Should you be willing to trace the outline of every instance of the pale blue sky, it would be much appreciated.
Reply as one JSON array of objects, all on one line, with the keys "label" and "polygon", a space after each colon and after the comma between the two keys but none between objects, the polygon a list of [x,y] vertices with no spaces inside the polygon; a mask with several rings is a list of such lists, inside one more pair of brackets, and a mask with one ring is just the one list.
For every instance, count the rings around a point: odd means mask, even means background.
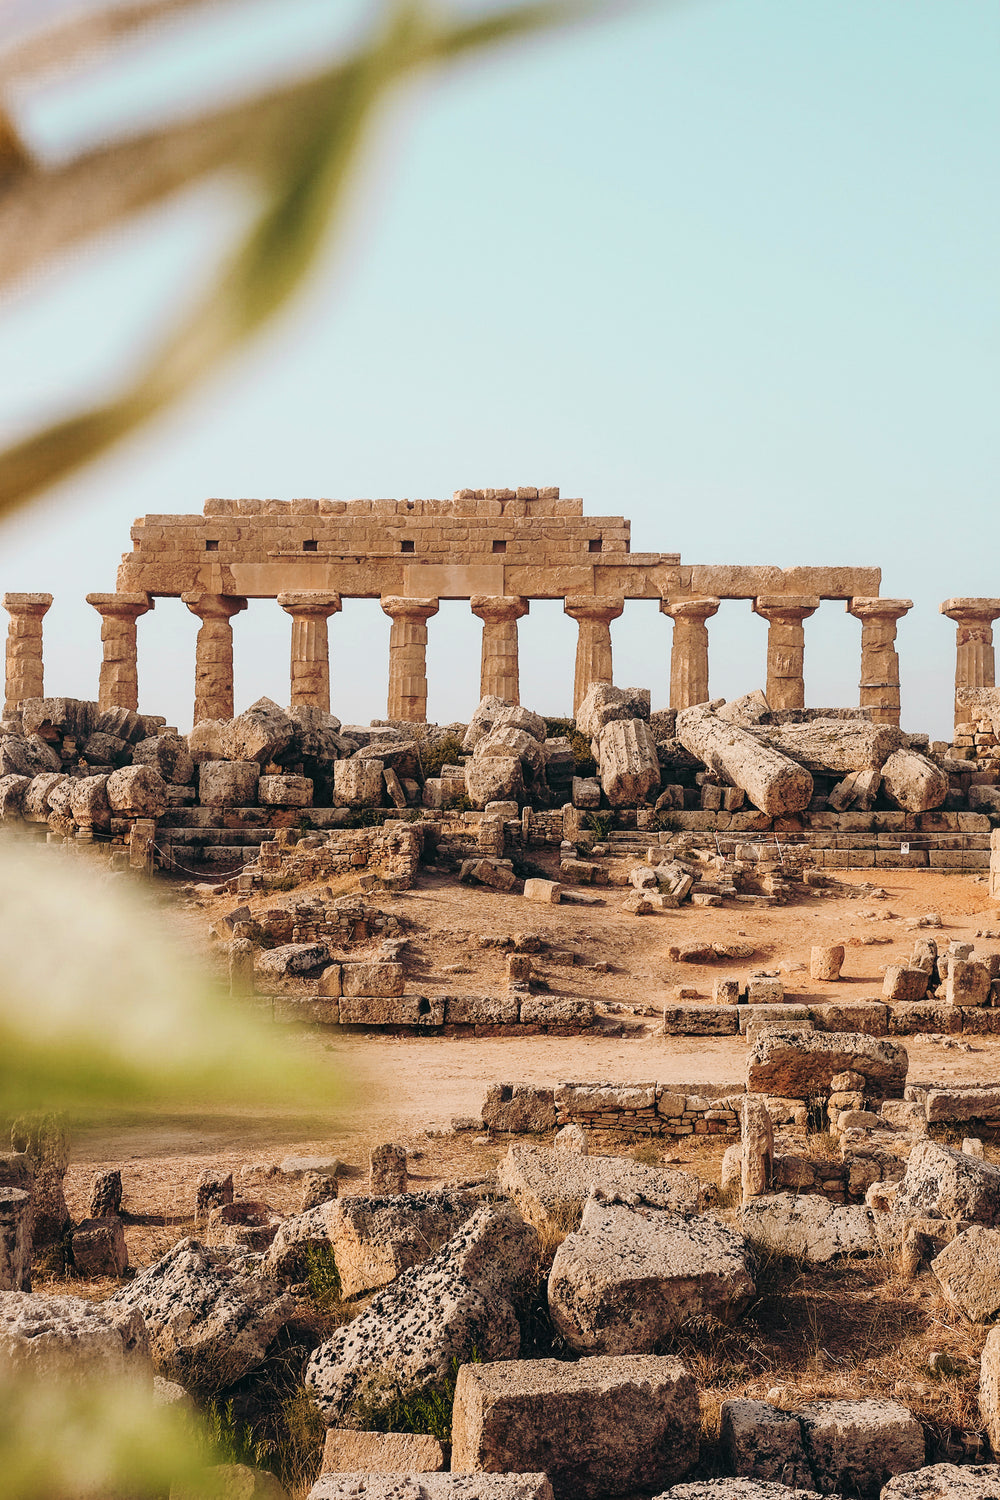
[{"label": "pale blue sky", "polygon": [[[134,515],[200,509],[206,495],[437,496],[468,485],[558,484],[595,514],[626,514],[636,550],[680,551],[684,561],[881,565],[883,593],[913,597],[916,608],[900,625],[904,728],[949,732],[955,627],[936,612],[948,594],[1000,595],[997,529],[1000,210],[998,206],[1000,11],[991,0],[688,0],[635,13],[453,73],[401,101],[368,158],[348,239],[287,318],[211,384],[1,534],[0,589],[49,589],[57,599],[46,621],[46,691],[96,697],[100,623],[83,594],[111,588]],[[0,310],[0,432],[5,438],[101,389],[160,326],[176,296],[195,293],[244,207],[239,188],[219,182],[78,257]],[[52,156],[132,120],[288,67],[372,7],[287,2],[251,8],[237,53],[221,15],[190,41],[22,100],[19,113],[32,142]],[[384,713],[388,623],[374,602],[350,601],[331,623],[333,709],[348,723]],[[196,620],[173,600],[140,622],[140,706],[190,725]],[[454,602],[429,623],[430,716],[467,718],[478,694],[479,623]],[[569,710],[575,627],[554,605],[535,605],[522,626],[522,698],[547,713]],[[814,705],[857,702],[859,624],[831,601],[806,626],[807,701]],[[286,701],[289,622],[275,604],[260,601],[236,619],[237,708],[264,692]],[[711,625],[712,693],[731,695],[762,684],[766,625],[744,604],[727,604]],[[652,604],[633,603],[613,628],[617,680],[651,687],[655,706],[666,703],[670,626]]]}]

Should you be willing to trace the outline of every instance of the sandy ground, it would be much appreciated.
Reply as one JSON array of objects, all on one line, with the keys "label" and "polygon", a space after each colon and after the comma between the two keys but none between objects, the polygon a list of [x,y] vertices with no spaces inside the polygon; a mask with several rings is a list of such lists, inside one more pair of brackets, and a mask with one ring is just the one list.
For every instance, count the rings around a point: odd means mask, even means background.
[{"label": "sandy ground", "polygon": [[[881,897],[849,898],[839,890],[782,907],[691,908],[637,919],[618,910],[622,892],[603,889],[604,905],[586,908],[529,906],[523,899],[460,886],[442,876],[423,875],[416,890],[368,898],[406,922],[408,987],[416,991],[502,993],[506,984],[506,952],[481,940],[533,932],[547,944],[535,966],[553,994],[592,995],[612,1030],[624,1020],[629,1034],[477,1039],[330,1031],[288,1042],[309,1048],[330,1071],[332,1108],[328,1120],[288,1119],[263,1110],[249,1117],[124,1118],[78,1131],[67,1186],[71,1212],[82,1217],[91,1173],[105,1164],[122,1166],[133,1259],[142,1264],[189,1229],[195,1179],[205,1166],[245,1169],[237,1190],[286,1212],[298,1208],[299,1186],[267,1172],[292,1153],[335,1155],[354,1169],[342,1190],[359,1190],[371,1144],[395,1138],[410,1147],[415,1185],[423,1187],[484,1172],[506,1149],[471,1132],[448,1132],[452,1116],[478,1116],[485,1087],[496,1080],[550,1084],[566,1079],[654,1080],[677,1083],[742,1081],[746,1043],[734,1038],[658,1038],[655,1017],[666,1000],[676,1004],[678,987],[707,1001],[715,974],[763,967],[783,974],[789,998],[862,999],[878,997],[884,965],[906,958],[915,937],[907,919],[937,911],[944,926],[930,937],[972,939],[977,931],[997,929],[1000,913],[978,877],[885,870]],[[918,1037],[907,1041],[911,1081],[1000,1080],[1000,1040],[972,1038],[951,1046]],[[209,925],[236,901],[174,885],[166,912],[185,944],[198,943],[213,962]],[[666,950],[677,943],[752,940],[756,957],[739,964],[694,965],[671,962]],[[841,983],[820,986],[808,978],[809,949],[816,942],[845,942],[848,951]],[[716,1151],[666,1145],[667,1158],[692,1164],[708,1176],[717,1171]],[[307,888],[252,902],[256,910],[294,903],[310,894]],[[843,875],[844,883],[863,884],[865,872]],[[1000,949],[1000,938],[978,940],[979,948]]]}]

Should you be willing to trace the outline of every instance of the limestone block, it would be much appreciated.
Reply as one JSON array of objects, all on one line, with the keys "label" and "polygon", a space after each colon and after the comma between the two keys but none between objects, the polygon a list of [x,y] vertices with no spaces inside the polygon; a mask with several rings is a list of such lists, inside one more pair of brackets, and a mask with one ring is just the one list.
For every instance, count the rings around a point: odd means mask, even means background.
[{"label": "limestone block", "polygon": [[226,759],[237,761],[255,761],[261,766],[276,760],[289,744],[296,732],[296,723],[285,710],[268,698],[262,697],[248,709],[230,722],[223,736],[223,751]]},{"label": "limestone block", "polygon": [[748,1006],[767,1005],[780,1005],[784,998],[784,984],[782,980],[775,977],[751,974],[748,979],[746,990],[746,1002]]},{"label": "limestone block", "polygon": [[994,1328],[988,1334],[982,1351],[979,1393],[979,1406],[981,1419],[985,1427],[994,1451],[1000,1451],[1000,1328]]},{"label": "limestone block", "polygon": [[770,817],[799,812],[807,806],[813,794],[813,781],[809,772],[788,757],[762,742],[750,732],[719,718],[704,705],[682,710],[677,719],[677,737],[686,749],[727,782],[741,788],[754,805]]},{"label": "limestone block", "polygon": [[263,985],[270,981],[313,974],[329,964],[329,951],[324,943],[290,943],[271,949],[258,951],[255,957],[255,969],[258,982]]},{"label": "limestone block", "polygon": [[808,1099],[828,1092],[833,1075],[848,1070],[859,1072],[865,1079],[865,1093],[874,1100],[902,1096],[909,1062],[906,1051],[898,1042],[852,1033],[820,1032],[801,1032],[776,1028],[759,1034],[748,1047],[746,1085],[748,1091],[786,1098]]},{"label": "limestone block", "polygon": [[[280,1224],[270,1245],[263,1254],[260,1265],[262,1275],[287,1282],[299,1282],[308,1279],[310,1253],[317,1251],[328,1252],[331,1248],[326,1226],[326,1213],[330,1203],[326,1201],[287,1218]],[[336,1178],[326,1178],[335,1185],[331,1197],[336,1198]],[[308,1179],[304,1174],[303,1183]]]},{"label": "limestone block", "polygon": [[520,1020],[522,1024],[570,1025],[584,1027],[592,1026],[595,1018],[594,1001],[588,997],[584,998],[561,996],[536,995],[522,1000],[520,1007]]},{"label": "limestone block", "polygon": [[337,1428],[329,1428],[326,1434],[320,1473],[392,1474],[397,1475],[443,1472],[447,1467],[447,1456],[440,1442],[434,1437],[409,1433],[386,1433]]},{"label": "limestone block", "polygon": [[823,1265],[844,1254],[873,1254],[877,1248],[871,1211],[865,1206],[839,1206],[822,1196],[779,1193],[752,1199],[743,1209],[738,1222],[742,1234],[755,1247],[773,1254],[798,1258],[810,1265]]},{"label": "limestone block", "polygon": [[497,997],[476,995],[445,996],[445,1024],[477,1025],[516,1024],[519,1018],[519,1003],[515,994]]},{"label": "limestone block", "polygon": [[487,1131],[502,1133],[544,1133],[555,1128],[557,1120],[553,1089],[526,1084],[494,1083],[488,1087],[482,1106],[482,1122]]},{"label": "limestone block", "polygon": [[185,738],[174,734],[165,734],[140,741],[135,747],[132,754],[133,764],[147,764],[159,772],[165,782],[175,785],[186,785],[194,781],[194,761]]},{"label": "limestone block", "polygon": [[803,724],[761,725],[754,731],[758,736],[814,773],[839,775],[883,767],[887,759],[904,745],[904,735],[893,725],[862,720],[819,718]]},{"label": "limestone block", "polygon": [[452,1473],[535,1471],[544,1465],[558,1500],[589,1500],[649,1490],[682,1477],[698,1458],[699,1405],[696,1385],[690,1370],[678,1360],[650,1355],[584,1358],[574,1364],[550,1359],[464,1365],[459,1372],[453,1412]]},{"label": "limestone block", "polygon": [[949,786],[947,774],[926,757],[912,750],[904,749],[895,752],[887,759],[882,768],[884,792],[893,803],[908,812],[922,813],[941,806],[944,802]]},{"label": "limestone block", "polygon": [[883,981],[882,993],[885,1000],[908,1002],[920,1001],[925,997],[928,987],[929,975],[926,969],[895,964],[887,967]]},{"label": "limestone block", "polygon": [[839,980],[846,950],[842,944],[835,945],[815,945],[811,948],[810,965],[810,977],[814,980],[827,982]]},{"label": "limestone block", "polygon": [[203,1396],[227,1388],[262,1362],[267,1349],[278,1332],[295,1316],[296,1302],[274,1281],[238,1273],[225,1249],[210,1250],[195,1240],[185,1238],[102,1305],[115,1313],[139,1312],[148,1332],[156,1371]]},{"label": "limestone block", "polygon": [[384,782],[383,778],[384,762],[379,759],[360,757],[353,757],[349,759],[338,760],[334,765],[334,800],[336,806],[357,808],[382,806]]},{"label": "limestone block", "polygon": [[11,1143],[15,1152],[22,1152],[31,1174],[32,1231],[35,1248],[61,1242],[69,1222],[69,1215],[64,1192],[64,1182],[69,1160],[69,1137],[65,1118],[58,1114],[29,1114],[14,1120],[11,1127]]},{"label": "limestone block", "polygon": [[531,734],[541,743],[546,739],[546,728],[544,719],[519,705],[495,696],[486,696],[481,700],[470,721],[463,740],[463,751],[473,752],[481,739],[490,733],[493,728],[501,724],[510,724]]},{"label": "limestone block", "polygon": [[769,1190],[774,1168],[774,1133],[772,1120],[763,1099],[748,1093],[743,1098],[740,1110],[741,1144],[741,1188],[743,1205]]},{"label": "limestone block", "polygon": [[115,1305],[113,1298],[103,1304],[73,1297],[40,1295],[22,1291],[0,1291],[0,1371],[9,1378],[27,1377],[39,1381],[56,1380],[126,1382],[151,1391],[153,1370],[150,1360],[150,1339],[138,1310]]},{"label": "limestone block", "polygon": [[558,904],[561,899],[563,887],[560,883],[537,878],[530,878],[525,880],[523,894],[524,899],[542,904]]},{"label": "limestone block", "polygon": [[32,1240],[31,1225],[32,1215],[30,1193],[21,1188],[5,1185],[0,1187],[0,1292],[15,1291],[31,1291]]},{"label": "limestone block", "polygon": [[515,758],[520,761],[525,781],[529,783],[535,778],[543,775],[546,763],[542,747],[534,736],[510,723],[504,723],[497,726],[477,744],[474,754],[474,759],[493,758]]},{"label": "limestone block", "polygon": [[334,1251],[343,1297],[350,1298],[387,1286],[406,1269],[421,1264],[443,1247],[480,1205],[472,1195],[460,1193],[406,1193],[406,1156],[403,1150],[401,1168],[397,1160],[385,1166],[393,1166],[390,1188],[376,1196],[353,1195],[330,1202],[325,1213],[326,1232]]},{"label": "limestone block", "polygon": [[112,812],[133,817],[159,818],[166,812],[168,804],[166,785],[158,772],[148,765],[125,766],[108,777],[105,790]]},{"label": "limestone block", "polygon": [[339,1003],[339,1021],[341,1025],[397,1025],[435,1027],[443,1025],[445,1009],[444,998],[439,996],[430,997],[413,994],[390,997],[343,997]]},{"label": "limestone block", "polygon": [[981,1324],[992,1323],[1000,1312],[1000,1230],[974,1225],[958,1235],[931,1261],[931,1268],[948,1300],[971,1322]]},{"label": "limestone block", "polygon": [[58,772],[61,768],[60,756],[55,749],[38,736],[25,737],[8,735],[0,738],[0,776],[18,775],[30,778],[45,772]]},{"label": "limestone block", "polygon": [[759,1400],[734,1399],[722,1402],[720,1417],[720,1445],[727,1467],[736,1476],[776,1482],[796,1488],[811,1489],[813,1480],[803,1446],[800,1426],[796,1416]]},{"label": "limestone block", "polygon": [[929,1089],[925,1097],[926,1119],[928,1123],[955,1123],[971,1120],[1000,1121],[1000,1087],[987,1087],[953,1090]]},{"label": "limestone block", "polygon": [[100,774],[73,780],[70,784],[70,810],[74,820],[80,828],[106,832],[110,829],[111,808],[107,792],[108,774]]},{"label": "limestone block", "polygon": [[632,806],[645,801],[660,784],[660,768],[656,742],[646,721],[632,718],[627,720],[614,720],[601,730],[598,746],[598,756],[602,789],[611,806]]},{"label": "limestone block", "polygon": [[260,777],[258,784],[258,799],[261,805],[288,808],[313,806],[313,783],[310,779],[296,775],[266,775]]},{"label": "limestone block", "polygon": [[598,778],[583,778],[574,776],[572,782],[572,791],[571,798],[573,806],[585,810],[596,810],[600,808],[602,791],[600,782]]},{"label": "limestone block", "polygon": [[880,1500],[994,1500],[1000,1492],[1000,1465],[994,1464],[961,1466],[940,1462],[891,1479],[882,1490]]},{"label": "limestone block", "polygon": [[22,817],[29,822],[47,822],[50,811],[48,803],[50,794],[67,778],[60,773],[52,772],[34,776],[24,791],[21,804]]},{"label": "limestone block", "polygon": [[620,689],[605,681],[596,681],[591,684],[576,713],[576,726],[580,734],[592,739],[597,738],[604,727],[610,722],[640,719],[648,722],[650,715],[650,694],[648,689]]},{"label": "limestone block", "polygon": [[945,985],[945,1001],[950,1004],[966,1007],[978,1007],[988,1003],[991,987],[991,975],[987,965],[979,962],[957,959],[952,959],[949,964],[948,976]]},{"label": "limestone block", "polygon": [[594,1194],[585,1203],[580,1228],[566,1237],[557,1249],[548,1281],[548,1304],[553,1323],[571,1348],[585,1354],[640,1354],[652,1351],[690,1318],[708,1315],[725,1323],[737,1319],[755,1293],[749,1248],[743,1238],[709,1214],[689,1218],[666,1210],[630,1205]]},{"label": "limestone block", "polygon": [[20,817],[25,794],[31,783],[31,778],[23,775],[8,774],[0,778],[0,821],[16,820]]},{"label": "limestone block", "polygon": [[92,1179],[89,1194],[88,1218],[103,1218],[119,1214],[122,1200],[122,1182],[120,1169],[110,1168],[99,1171]]},{"label": "limestone block", "polygon": [[731,976],[718,976],[713,983],[713,999],[717,1004],[738,1005],[741,988],[739,979]]},{"label": "limestone block", "polygon": [[461,777],[427,778],[424,783],[422,791],[422,806],[434,810],[450,806],[462,800],[466,793],[465,774]]},{"label": "limestone block", "polygon": [[202,1471],[194,1488],[176,1485],[171,1486],[169,1500],[289,1500],[288,1492],[272,1473],[244,1464],[221,1464],[209,1466]]},{"label": "limestone block", "polygon": [[218,760],[200,762],[198,776],[199,800],[202,805],[212,807],[243,807],[256,805],[260,772],[259,765],[254,761],[240,761]]},{"label": "limestone block", "polygon": [[196,723],[187,737],[189,752],[195,765],[199,766],[206,761],[223,760],[227,758],[224,747],[224,738],[229,721],[205,718]]},{"label": "limestone block", "polygon": [[838,1489],[875,1500],[883,1486],[892,1476],[921,1468],[925,1458],[925,1443],[922,1425],[904,1405],[881,1398],[877,1400],[832,1400],[811,1402],[798,1411],[805,1449],[819,1489],[826,1493]]},{"label": "limestone block", "polygon": [[585,1156],[589,1154],[589,1144],[586,1131],[578,1124],[567,1124],[555,1133],[552,1144],[554,1151],[564,1151]]},{"label": "limestone block", "polygon": [[740,1017],[734,1005],[726,1003],[718,1006],[694,1005],[665,1006],[662,1015],[662,1030],[664,1035],[686,1035],[697,1036],[720,1035],[733,1035],[738,1034]]},{"label": "limestone block", "polygon": [[366,997],[391,997],[403,995],[404,986],[404,968],[401,962],[345,962],[342,966],[342,993],[345,998]]},{"label": "limestone block", "polygon": [[597,1155],[582,1156],[530,1146],[512,1145],[497,1171],[498,1188],[513,1200],[527,1221],[543,1232],[553,1228],[563,1230],[579,1221],[584,1204],[594,1189],[642,1205],[686,1215],[698,1213],[704,1198],[704,1189],[695,1175],[666,1167],[654,1168],[622,1158]]},{"label": "limestone block", "polygon": [[88,1278],[103,1277],[120,1277],[129,1265],[123,1226],[120,1217],[116,1214],[108,1217],[86,1219],[74,1228],[71,1243],[72,1259],[78,1275]]},{"label": "limestone block", "polygon": [[364,1472],[321,1475],[307,1495],[305,1500],[553,1500],[552,1488],[545,1473],[485,1474],[465,1476],[448,1473],[405,1472],[381,1475]]},{"label": "limestone block", "polygon": [[484,809],[491,801],[514,800],[520,804],[524,799],[525,791],[521,760],[514,756],[491,755],[483,757],[474,757],[465,767],[465,791],[475,808]]},{"label": "limestone block", "polygon": [[369,1160],[369,1190],[374,1195],[394,1195],[405,1194],[407,1185],[407,1156],[405,1148],[399,1144],[390,1142],[375,1146],[371,1150]]},{"label": "limestone block", "polygon": [[521,1335],[511,1299],[530,1273],[538,1250],[538,1238],[509,1203],[482,1205],[445,1246],[424,1263],[404,1271],[389,1287],[378,1293],[358,1317],[339,1329],[310,1356],[304,1382],[327,1419],[336,1422],[358,1398],[380,1399],[387,1404],[418,1389],[441,1389],[457,1359],[460,1365],[477,1351],[480,1358],[506,1360],[517,1356]]},{"label": "limestone block", "polygon": [[963,1220],[993,1227],[1000,1221],[1000,1168],[949,1147],[926,1139],[918,1140],[911,1151],[896,1201],[897,1212],[904,1215]]}]

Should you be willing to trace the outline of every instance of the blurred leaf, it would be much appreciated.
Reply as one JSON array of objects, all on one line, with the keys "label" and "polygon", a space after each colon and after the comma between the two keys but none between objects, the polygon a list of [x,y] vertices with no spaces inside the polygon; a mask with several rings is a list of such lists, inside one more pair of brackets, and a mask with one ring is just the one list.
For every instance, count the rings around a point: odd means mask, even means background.
[{"label": "blurred leaf", "polygon": [[154,1407],[151,1389],[135,1382],[64,1380],[41,1375],[36,1380],[17,1370],[12,1378],[0,1379],[0,1487],[5,1500],[110,1500],[110,1496],[128,1496],[130,1500],[161,1499],[175,1486],[182,1486],[186,1497],[213,1494],[205,1469],[204,1442],[192,1417],[174,1408]]},{"label": "blurred leaf", "polygon": [[[452,61],[489,46],[604,10],[596,0],[543,0],[474,19],[446,24],[424,0],[398,0],[384,10],[382,25],[352,58],[289,97],[286,148],[271,181],[271,197],[226,272],[120,397],[47,427],[0,454],[0,516],[8,513],[101,452],[209,375],[233,350],[285,305],[313,266],[331,225],[336,227],[341,200],[362,141],[378,105],[399,78],[433,63]],[[187,136],[188,174],[208,170],[214,148],[216,157],[228,133],[231,150],[235,120],[231,112],[215,118],[214,144],[199,155],[195,137]],[[137,203],[135,183],[130,196],[118,195],[118,213]],[[113,161],[105,156],[100,168],[106,182]],[[8,190],[23,195],[35,176],[28,173],[28,183]]]},{"label": "blurred leaf", "polygon": [[140,1107],[148,1111],[180,1104],[215,1111],[237,1104],[284,1105],[298,1112],[330,1108],[337,1101],[329,1070],[310,1065],[272,1026],[258,1019],[246,1003],[230,1000],[187,955],[151,901],[142,899],[131,882],[99,876],[90,865],[7,837],[0,840],[0,1098],[4,1111]]}]

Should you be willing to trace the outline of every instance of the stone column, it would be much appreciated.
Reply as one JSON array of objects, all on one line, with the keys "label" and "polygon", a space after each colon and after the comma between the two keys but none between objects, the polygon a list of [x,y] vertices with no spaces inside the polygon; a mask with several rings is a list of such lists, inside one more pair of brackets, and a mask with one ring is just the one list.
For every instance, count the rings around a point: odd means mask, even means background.
[{"label": "stone column", "polygon": [[992,623],[1000,614],[1000,598],[949,598],[940,605],[939,610],[957,623],[955,693],[955,723],[964,721],[968,714],[967,709],[959,705],[959,691],[964,688],[986,688],[995,686],[995,664]]},{"label": "stone column", "polygon": [[514,703],[519,703],[518,619],[529,613],[529,600],[519,596],[497,596],[475,595],[470,600],[471,611],[484,622],[481,664],[481,697],[496,696]]},{"label": "stone column", "polygon": [[900,717],[899,662],[895,643],[898,620],[913,607],[912,600],[875,597],[856,597],[847,601],[846,610],[862,622],[861,651],[860,706],[868,709],[872,719],[899,726]]},{"label": "stone column", "polygon": [[154,608],[153,599],[146,593],[90,593],[85,599],[102,617],[101,635],[103,654],[99,680],[99,706],[102,711],[116,707],[138,710],[137,639],[136,619]]},{"label": "stone column", "polygon": [[289,705],[305,704],[318,707],[328,712],[330,708],[330,692],[328,618],[342,608],[341,596],[337,593],[303,592],[282,592],[277,595],[277,603],[292,617]]},{"label": "stone column", "polygon": [[203,621],[197,637],[196,654],[194,724],[206,719],[230,720],[234,715],[233,680],[233,635],[230,621],[233,615],[247,608],[247,599],[243,597],[200,593],[186,593],[180,596],[191,612]]},{"label": "stone column", "polygon": [[5,713],[13,712],[24,699],[44,696],[43,684],[42,620],[53,601],[53,595],[44,593],[6,593],[3,597],[3,606],[10,615],[6,652],[6,676]]},{"label": "stone column", "polygon": [[821,603],[819,597],[763,596],[754,600],[753,610],[769,621],[767,653],[767,673],[766,696],[771,709],[796,709],[805,707],[803,669],[804,645],[804,619],[812,615]]},{"label": "stone column", "polygon": [[426,672],[427,619],[438,612],[439,606],[438,598],[407,598],[392,596],[381,598],[381,608],[391,619],[388,703],[387,714],[389,719],[416,722],[426,722],[427,681]]},{"label": "stone column", "polygon": [[715,614],[721,605],[718,597],[704,597],[670,602],[661,598],[660,610],[674,620],[670,673],[670,708],[682,709],[709,701],[709,668],[707,619]]},{"label": "stone column", "polygon": [[579,626],[574,685],[574,716],[593,681],[612,681],[612,654],[610,622],[622,614],[624,606],[624,597],[585,595],[564,598],[564,612],[578,621]]}]

